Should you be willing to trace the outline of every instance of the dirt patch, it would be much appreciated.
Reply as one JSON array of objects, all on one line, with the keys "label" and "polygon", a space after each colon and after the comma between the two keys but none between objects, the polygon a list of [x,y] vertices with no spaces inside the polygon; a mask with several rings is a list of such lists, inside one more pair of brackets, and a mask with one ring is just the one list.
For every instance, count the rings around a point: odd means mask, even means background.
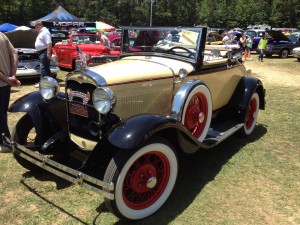
[{"label": "dirt patch", "polygon": [[[283,59],[272,57],[274,58],[265,58],[263,62],[259,62],[256,55],[252,54],[253,60],[251,61],[246,61],[245,64],[246,68],[252,70],[252,75],[261,79],[265,85],[272,84],[272,85],[288,87],[293,86],[300,86],[300,62],[298,62],[296,58],[291,58]],[[295,73],[296,70],[299,73]],[[281,65],[285,64],[284,67]]]}]

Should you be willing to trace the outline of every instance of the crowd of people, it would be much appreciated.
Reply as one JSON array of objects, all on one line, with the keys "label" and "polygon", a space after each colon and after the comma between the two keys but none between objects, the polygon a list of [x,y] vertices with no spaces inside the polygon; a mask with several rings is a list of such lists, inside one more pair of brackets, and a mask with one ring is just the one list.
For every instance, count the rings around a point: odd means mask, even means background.
[{"label": "crowd of people", "polygon": [[[251,48],[252,50],[254,36],[252,35],[247,38],[245,33],[242,33],[239,38],[237,35],[233,35],[233,33],[229,31],[230,32],[226,32],[222,40],[222,42],[225,46],[226,45],[238,44],[243,52],[243,60],[253,60],[251,57]],[[264,45],[264,47],[263,50],[265,47]],[[261,59],[260,61],[262,61]]]}]

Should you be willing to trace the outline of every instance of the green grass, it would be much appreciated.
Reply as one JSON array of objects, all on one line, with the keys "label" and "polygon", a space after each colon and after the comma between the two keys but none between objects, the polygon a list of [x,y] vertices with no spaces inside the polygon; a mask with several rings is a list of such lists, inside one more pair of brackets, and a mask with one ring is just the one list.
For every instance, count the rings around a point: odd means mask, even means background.
[{"label": "green grass", "polygon": [[[188,224],[203,225],[219,224],[223,225],[242,224],[262,224],[281,225],[300,224],[300,139],[299,135],[300,125],[300,78],[299,74],[300,64],[292,58],[284,59],[271,58],[262,63],[256,61],[246,62],[246,67],[251,68],[254,75],[260,77],[267,90],[267,106],[265,111],[260,111],[257,128],[251,137],[242,139],[235,135],[212,150],[203,150],[191,155],[181,157],[179,178],[173,193],[165,205],[155,214],[149,218],[135,223],[144,225],[151,224]],[[16,163],[11,154],[0,154],[0,224],[65,224],[126,224],[107,211],[101,197],[95,193],[70,184],[47,173],[37,174],[28,172]],[[20,88],[13,89],[12,102],[19,95],[35,90],[32,86],[33,81],[26,81]],[[11,130],[19,116],[9,114]],[[60,83],[66,73],[62,71],[58,76]]]}]

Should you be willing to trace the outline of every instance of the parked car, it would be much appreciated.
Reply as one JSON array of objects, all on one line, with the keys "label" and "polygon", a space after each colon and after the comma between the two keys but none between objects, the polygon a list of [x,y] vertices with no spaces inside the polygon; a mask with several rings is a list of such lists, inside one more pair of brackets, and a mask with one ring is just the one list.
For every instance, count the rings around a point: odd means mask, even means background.
[{"label": "parked car", "polygon": [[107,47],[103,44],[100,43],[100,36],[96,34],[72,34],[69,38],[60,42],[56,43],[53,49],[53,54],[57,57],[58,65],[61,67],[69,68],[75,70],[76,66],[75,62],[80,58],[78,51],[82,52],[82,53],[86,58],[87,64],[95,64],[104,63],[108,60],[115,60],[119,57],[120,53],[119,51],[112,51]]},{"label": "parked car", "polygon": [[[59,88],[57,81],[49,77],[44,77],[40,82],[40,91],[31,93],[13,103],[9,109],[10,113],[21,111],[26,113],[17,123],[11,138],[4,137],[5,143],[11,147],[15,158],[21,165],[30,170],[38,170],[40,167],[69,181],[91,189],[103,195],[108,209],[121,219],[138,220],[150,216],[162,207],[171,194],[176,182],[178,173],[179,153],[191,154],[203,149],[211,149],[237,132],[243,136],[251,136],[256,126],[259,109],[265,109],[265,90],[261,81],[253,76],[246,69],[239,56],[234,54],[229,47],[206,45],[207,27],[123,27],[120,59],[113,62],[93,67],[84,67],[67,75],[65,79],[65,92],[58,92]],[[177,30],[179,37],[178,42],[164,42],[164,34]],[[130,31],[136,31],[138,35],[130,46]],[[221,51],[227,51],[226,57],[222,57]]]},{"label": "parked car", "polygon": [[216,45],[223,45],[222,39],[224,38],[219,34],[216,32],[211,31],[213,32],[208,32],[207,39],[207,44]]},{"label": "parked car", "polygon": [[[121,34],[119,33],[116,33],[108,35],[108,39],[110,40],[111,48],[116,51],[120,51],[121,49]],[[130,46],[132,46],[134,42],[135,38],[135,37],[130,36],[130,40],[129,42]]]},{"label": "parked car", "polygon": [[280,31],[271,30],[267,31],[269,35],[271,35],[273,39],[273,42],[268,44],[267,45],[265,50],[264,53],[267,57],[271,57],[274,53],[275,54],[279,55],[280,58],[285,58],[293,54],[292,51],[294,48],[300,46],[300,37],[296,36],[288,36],[284,35],[281,31]]},{"label": "parked car", "polygon": [[296,47],[298,48],[294,48],[292,51],[293,56],[297,58],[297,59],[300,63],[300,47]]},{"label": "parked car", "polygon": [[300,30],[297,30],[297,31],[290,33],[290,36],[300,36]]},{"label": "parked car", "polygon": [[[40,63],[39,56],[35,47],[35,41],[38,34],[35,30],[31,29],[32,30],[17,30],[5,33],[5,34],[9,39],[18,52],[18,64],[16,76],[23,79],[26,78],[40,77],[41,73],[40,68]],[[50,68],[52,76],[55,77],[60,70],[56,60],[56,56],[52,55],[52,59],[50,64]]]}]

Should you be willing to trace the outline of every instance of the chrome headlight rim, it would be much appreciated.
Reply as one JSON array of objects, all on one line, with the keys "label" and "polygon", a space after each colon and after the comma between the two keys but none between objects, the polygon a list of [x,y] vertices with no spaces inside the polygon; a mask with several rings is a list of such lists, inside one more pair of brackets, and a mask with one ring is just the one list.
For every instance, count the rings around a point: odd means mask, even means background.
[{"label": "chrome headlight rim", "polygon": [[56,96],[59,91],[60,87],[58,83],[54,78],[47,76],[43,77],[42,77],[39,83],[39,90],[43,98],[43,99],[47,100],[51,99]]},{"label": "chrome headlight rim", "polygon": [[95,108],[100,114],[104,114],[104,115],[112,111],[115,106],[116,102],[116,98],[114,93],[110,88],[104,87],[99,87],[94,90],[92,98],[93,104]]}]

